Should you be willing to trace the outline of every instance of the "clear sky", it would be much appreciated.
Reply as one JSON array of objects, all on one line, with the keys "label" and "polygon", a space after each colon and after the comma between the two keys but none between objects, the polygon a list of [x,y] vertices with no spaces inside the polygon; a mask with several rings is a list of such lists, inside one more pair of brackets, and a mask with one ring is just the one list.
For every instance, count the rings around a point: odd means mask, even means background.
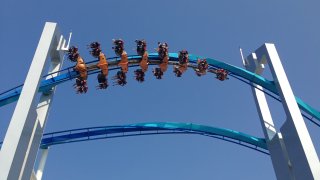
[{"label": "clear sky", "polygon": [[[114,0],[104,1],[31,1],[1,0],[0,5],[0,93],[22,83],[27,73],[44,25],[46,21],[57,22],[62,33],[66,35],[73,30],[72,45],[78,45],[81,54],[86,61],[93,60],[85,46],[93,41],[101,42],[103,51],[108,57],[115,56],[111,48],[113,38],[121,38],[125,40],[125,47],[129,55],[134,53],[135,39],[143,38],[147,40],[149,52],[153,52],[158,41],[168,42],[170,52],[176,52],[186,48],[190,53],[213,58],[242,67],[238,46],[242,47],[246,56],[266,42],[275,43],[295,95],[299,97],[317,109],[320,109],[319,92],[319,54],[320,48],[319,1],[274,1],[233,1],[229,0],[221,1],[197,0],[171,1],[167,0],[157,1],[144,0],[132,1],[128,0],[118,1]],[[95,90],[96,76],[89,78],[89,90],[87,94],[77,95],[72,87],[73,82],[68,82],[58,86],[45,131],[49,132],[83,127],[130,124],[140,122],[188,122],[232,129],[259,137],[263,136],[250,87],[232,78],[223,82],[217,81],[211,73],[199,79],[191,69],[179,79],[174,76],[170,67],[162,80],[154,79],[149,68],[145,82],[141,84],[134,80],[133,69],[128,72],[128,83],[125,87],[111,86],[106,90]],[[53,146],[50,150],[43,178],[47,180],[69,179],[104,179],[119,180],[130,179],[149,180],[178,179],[182,180],[243,179],[258,179],[265,180],[276,179],[269,156],[244,147],[207,137],[192,135],[158,135],[112,139]],[[0,137],[2,141],[14,109],[15,103],[0,108]],[[285,119],[282,107],[278,102],[269,99],[277,128],[281,126]],[[320,129],[307,121],[307,125],[318,153],[320,152]],[[65,61],[64,67],[73,66],[71,62]],[[117,72],[112,71],[108,77],[111,84],[111,76]]]}]

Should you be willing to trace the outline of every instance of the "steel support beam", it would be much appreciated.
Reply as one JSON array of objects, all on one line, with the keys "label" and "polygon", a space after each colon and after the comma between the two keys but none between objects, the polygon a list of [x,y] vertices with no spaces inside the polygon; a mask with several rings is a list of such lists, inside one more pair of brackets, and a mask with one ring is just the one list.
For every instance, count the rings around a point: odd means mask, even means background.
[{"label": "steel support beam", "polygon": [[[63,61],[63,52],[59,41],[62,36],[61,36],[56,23],[47,22],[42,33],[38,46],[33,59],[18,101],[8,128],[3,143],[0,156],[0,180],[15,179],[30,179],[32,174],[37,152],[38,151],[43,131],[54,92],[55,88],[48,92],[42,93],[39,101],[38,90],[43,75],[45,75],[46,70],[49,66],[49,73],[60,69]],[[52,75],[56,76],[57,74]]]},{"label": "steel support beam", "polygon": [[[29,155],[25,159],[24,163],[24,167],[20,175],[21,179],[28,179],[30,172],[26,172],[32,170],[33,170],[34,164],[42,137],[42,136],[47,118],[49,113],[49,109],[52,103],[53,98],[56,87],[53,87],[49,92],[41,94],[39,103],[37,107],[37,113],[38,117],[33,130],[34,137],[30,143],[30,151]],[[63,54],[61,53],[59,58],[52,58],[52,62],[48,73],[52,73],[60,70],[62,65],[62,61],[59,61],[63,59]],[[58,75],[58,73],[57,73],[51,75],[54,77]]]},{"label": "steel support beam", "polygon": [[[289,179],[300,180],[311,179],[320,180],[320,166],[319,159],[302,116],[297,104],[292,90],[282,65],[274,44],[270,44],[266,43],[257,50],[256,50],[254,54],[248,57],[252,61],[257,63],[253,66],[258,70],[252,72],[261,73],[261,69],[267,62],[269,66],[284,109],[287,117],[286,121],[280,130],[281,133],[274,134],[274,138],[270,136],[270,129],[268,125],[273,125],[273,123],[270,124],[271,116],[268,115],[269,111],[266,107],[265,100],[262,96],[257,93],[257,90],[253,90],[259,114],[266,138],[269,138],[268,146],[276,174],[278,179]],[[247,69],[252,69],[252,62],[251,64],[247,61],[246,63]],[[266,124],[266,119],[269,119]]]},{"label": "steel support beam", "polygon": [[[292,179],[293,177],[292,173],[289,166],[290,163],[287,154],[286,150],[283,144],[281,133],[277,133],[268,104],[265,94],[262,92],[263,88],[257,84],[251,83],[252,87],[251,87],[256,106],[260,120],[260,121],[266,141],[272,162],[276,176],[278,180],[285,180]],[[242,50],[241,54],[244,66],[250,71],[260,75],[263,73],[265,66],[266,62],[258,60],[254,52],[245,59],[243,57]]]}]

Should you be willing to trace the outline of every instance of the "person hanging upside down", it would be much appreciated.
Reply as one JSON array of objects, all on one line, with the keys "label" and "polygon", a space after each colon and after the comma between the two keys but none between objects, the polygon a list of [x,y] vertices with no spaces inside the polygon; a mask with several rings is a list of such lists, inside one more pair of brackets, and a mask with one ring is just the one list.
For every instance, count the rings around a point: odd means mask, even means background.
[{"label": "person hanging upside down", "polygon": [[87,69],[86,65],[84,61],[79,54],[78,49],[77,47],[73,46],[68,50],[68,58],[73,62],[77,62],[76,66],[74,68],[75,71],[79,73],[79,75],[76,79],[76,83],[74,84],[75,90],[76,88],[77,93],[86,93],[88,89],[87,82],[87,77],[88,77],[87,73]]}]

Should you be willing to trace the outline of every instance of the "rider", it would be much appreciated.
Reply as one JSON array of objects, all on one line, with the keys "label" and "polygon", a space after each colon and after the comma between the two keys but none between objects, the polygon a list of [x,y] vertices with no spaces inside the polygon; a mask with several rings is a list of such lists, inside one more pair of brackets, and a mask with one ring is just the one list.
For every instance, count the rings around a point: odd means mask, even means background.
[{"label": "rider", "polygon": [[106,89],[108,86],[107,76],[108,74],[108,63],[106,57],[101,51],[100,43],[98,42],[94,42],[89,45],[91,49],[90,54],[94,57],[99,59],[99,63],[95,66],[101,70],[97,77],[99,85],[98,86],[99,89]]},{"label": "rider", "polygon": [[220,81],[224,81],[225,80],[229,78],[227,77],[228,73],[225,69],[217,69],[216,72],[216,78],[220,80]]},{"label": "rider", "polygon": [[198,59],[197,62],[198,65],[196,69],[195,70],[197,75],[200,76],[205,75],[208,68],[208,64],[206,60],[207,59]]},{"label": "rider", "polygon": [[68,58],[73,62],[77,62],[76,67],[75,65],[74,70],[78,72],[80,74],[76,79],[76,84],[74,85],[76,89],[77,93],[86,93],[88,88],[87,83],[87,76],[88,78],[87,71],[87,67],[84,61],[79,54],[78,49],[77,47],[73,46],[68,50]]},{"label": "rider", "polygon": [[114,48],[113,46],[113,48],[117,56],[120,56],[121,58],[120,63],[119,61],[118,66],[120,66],[122,71],[125,73],[129,72],[128,71],[128,59],[126,51],[124,49],[124,41],[121,39],[113,39]]},{"label": "rider", "polygon": [[121,59],[119,63],[117,65],[121,67],[121,71],[118,71],[116,76],[113,78],[117,80],[116,83],[119,85],[123,86],[127,83],[126,80],[126,74],[128,71],[128,59],[126,51],[124,49],[124,41],[121,39],[113,39],[113,43],[114,45],[113,49],[114,49],[116,55],[121,57]]},{"label": "rider", "polygon": [[188,51],[184,50],[180,51],[179,52],[179,57],[178,55],[179,63],[179,64],[174,66],[174,71],[173,71],[177,77],[181,77],[181,76],[187,69],[189,60]]},{"label": "rider", "polygon": [[142,57],[139,64],[141,69],[136,69],[138,70],[134,71],[136,80],[139,82],[143,82],[144,80],[145,72],[147,71],[148,67],[148,55],[146,41],[144,40],[137,40],[135,41],[137,45],[137,46],[136,50],[138,55]]},{"label": "rider", "polygon": [[162,43],[158,42],[158,48],[156,50],[158,53],[160,60],[159,68],[155,68],[153,71],[154,77],[155,75],[157,79],[161,79],[163,75],[163,74],[167,69],[169,59],[168,50],[168,44],[166,43]]}]

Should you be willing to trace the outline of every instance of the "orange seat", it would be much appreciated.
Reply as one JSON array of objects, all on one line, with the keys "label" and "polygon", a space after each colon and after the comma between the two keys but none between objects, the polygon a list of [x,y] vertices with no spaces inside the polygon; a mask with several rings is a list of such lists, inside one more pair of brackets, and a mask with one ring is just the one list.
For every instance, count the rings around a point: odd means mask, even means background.
[{"label": "orange seat", "polygon": [[159,66],[162,72],[165,72],[167,70],[169,58],[168,56],[165,56],[164,59],[163,59],[161,64],[159,64]]},{"label": "orange seat", "polygon": [[124,50],[123,53],[121,55],[121,59],[118,65],[119,66],[120,66],[123,72],[126,73],[128,72],[128,59],[127,54]]},{"label": "orange seat", "polygon": [[85,63],[83,59],[79,56],[77,59],[77,63],[75,69],[75,70],[79,72],[81,78],[85,80],[86,80],[88,75],[87,74],[87,68]]},{"label": "orange seat", "polygon": [[102,53],[100,51],[99,57],[99,61],[97,65],[98,68],[101,69],[101,70],[103,74],[103,75],[107,76],[108,74],[108,63],[106,59],[106,56]]},{"label": "orange seat", "polygon": [[186,71],[188,67],[187,64],[182,64],[184,65],[179,65],[178,69],[182,74]]},{"label": "orange seat", "polygon": [[146,72],[148,69],[148,54],[146,51],[142,57],[142,59],[139,64],[143,72]]}]

